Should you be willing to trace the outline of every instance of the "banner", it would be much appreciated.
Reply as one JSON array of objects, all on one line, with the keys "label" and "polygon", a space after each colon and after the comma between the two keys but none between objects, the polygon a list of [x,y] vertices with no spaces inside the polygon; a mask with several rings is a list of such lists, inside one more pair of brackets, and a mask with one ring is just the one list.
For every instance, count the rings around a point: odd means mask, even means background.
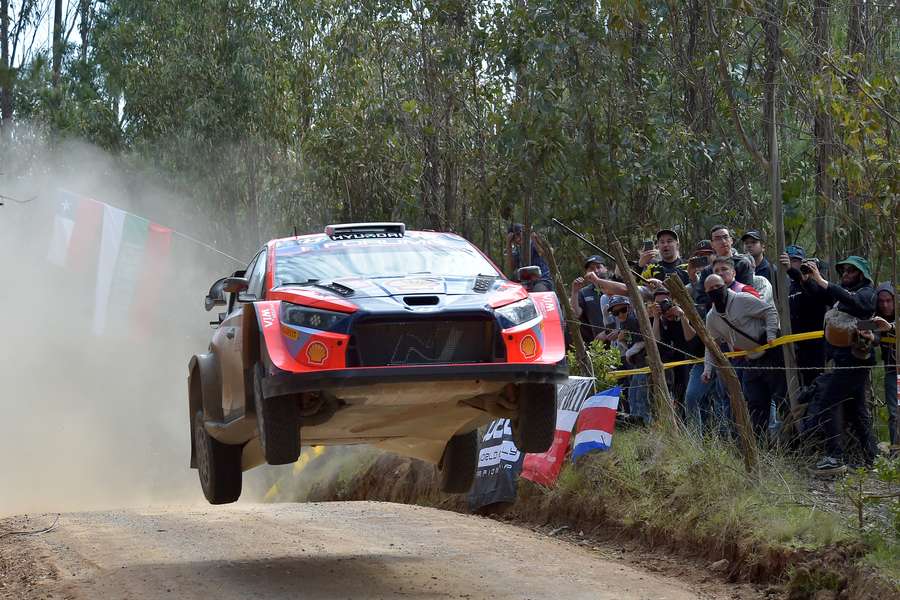
[{"label": "banner", "polygon": [[516,447],[512,439],[512,432],[509,419],[497,419],[490,423],[481,441],[478,457],[478,463],[473,486],[468,497],[469,509],[475,511],[485,506],[501,502],[515,502],[517,493],[517,479],[522,467],[523,454]]},{"label": "banner", "polygon": [[567,381],[558,385],[557,396],[557,411],[556,430],[553,442],[547,452],[536,454],[528,454],[525,458],[523,466],[522,477],[542,485],[549,486],[553,485],[558,477],[568,450],[573,428],[583,404],[593,388],[593,378],[585,377],[570,377]]}]

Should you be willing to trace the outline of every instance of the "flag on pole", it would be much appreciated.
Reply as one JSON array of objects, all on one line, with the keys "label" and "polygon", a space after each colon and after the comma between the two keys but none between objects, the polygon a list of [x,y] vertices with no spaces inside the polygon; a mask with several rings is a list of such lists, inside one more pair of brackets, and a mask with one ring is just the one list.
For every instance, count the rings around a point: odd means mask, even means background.
[{"label": "flag on pole", "polygon": [[576,460],[585,454],[595,451],[604,451],[610,449],[614,428],[616,415],[621,388],[617,386],[611,389],[603,391],[588,398],[583,405],[578,416],[572,459]]}]

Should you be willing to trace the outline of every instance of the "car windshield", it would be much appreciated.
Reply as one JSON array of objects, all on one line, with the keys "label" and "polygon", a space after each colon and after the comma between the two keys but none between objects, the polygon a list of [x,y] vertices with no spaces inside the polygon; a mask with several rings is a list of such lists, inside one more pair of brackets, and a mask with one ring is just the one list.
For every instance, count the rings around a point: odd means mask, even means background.
[{"label": "car windshield", "polygon": [[430,237],[409,236],[399,239],[333,241],[327,238],[303,238],[279,242],[276,247],[276,261],[273,285],[298,284],[313,281],[331,281],[344,278],[366,278],[401,277],[413,274],[456,277],[474,277],[478,275],[500,276],[494,266],[469,242],[454,236],[433,233]]}]

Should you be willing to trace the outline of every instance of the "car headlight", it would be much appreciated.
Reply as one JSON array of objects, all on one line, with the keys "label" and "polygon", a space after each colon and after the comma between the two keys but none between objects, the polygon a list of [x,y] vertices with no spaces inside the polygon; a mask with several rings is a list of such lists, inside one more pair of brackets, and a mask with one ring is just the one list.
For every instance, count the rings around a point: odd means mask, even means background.
[{"label": "car headlight", "polygon": [[495,313],[499,318],[504,328],[513,327],[534,319],[538,316],[538,312],[531,298],[527,298],[520,301],[495,309]]},{"label": "car headlight", "polygon": [[340,331],[344,329],[349,318],[348,314],[310,308],[289,303],[281,302],[281,321],[286,324],[324,331]]}]

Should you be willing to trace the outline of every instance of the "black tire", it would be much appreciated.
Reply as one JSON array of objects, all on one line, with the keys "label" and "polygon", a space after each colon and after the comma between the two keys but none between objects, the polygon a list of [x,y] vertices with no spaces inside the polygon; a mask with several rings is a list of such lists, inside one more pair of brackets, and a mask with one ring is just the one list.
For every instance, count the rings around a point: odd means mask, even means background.
[{"label": "black tire", "polygon": [[519,450],[528,453],[539,453],[547,451],[552,444],[555,435],[557,410],[556,403],[556,385],[547,383],[532,383],[519,385],[518,412],[517,417],[511,421],[514,443]]},{"label": "black tire", "polygon": [[472,486],[477,466],[478,449],[477,430],[464,434],[454,436],[448,441],[439,464],[439,483],[441,491],[448,493],[467,493]]},{"label": "black tire", "polygon": [[204,421],[202,412],[198,411],[193,420],[193,439],[196,451],[196,460],[201,486],[206,499],[212,504],[225,504],[237,501],[240,496],[242,487],[241,457],[242,447],[238,445],[226,445],[211,437],[204,427]]},{"label": "black tire", "polygon": [[255,409],[258,427],[259,441],[267,464],[278,465],[294,463],[299,457],[301,449],[299,430],[299,417],[296,402],[290,397],[264,399],[262,392],[262,366],[258,363],[254,369],[253,380],[253,392]]}]

